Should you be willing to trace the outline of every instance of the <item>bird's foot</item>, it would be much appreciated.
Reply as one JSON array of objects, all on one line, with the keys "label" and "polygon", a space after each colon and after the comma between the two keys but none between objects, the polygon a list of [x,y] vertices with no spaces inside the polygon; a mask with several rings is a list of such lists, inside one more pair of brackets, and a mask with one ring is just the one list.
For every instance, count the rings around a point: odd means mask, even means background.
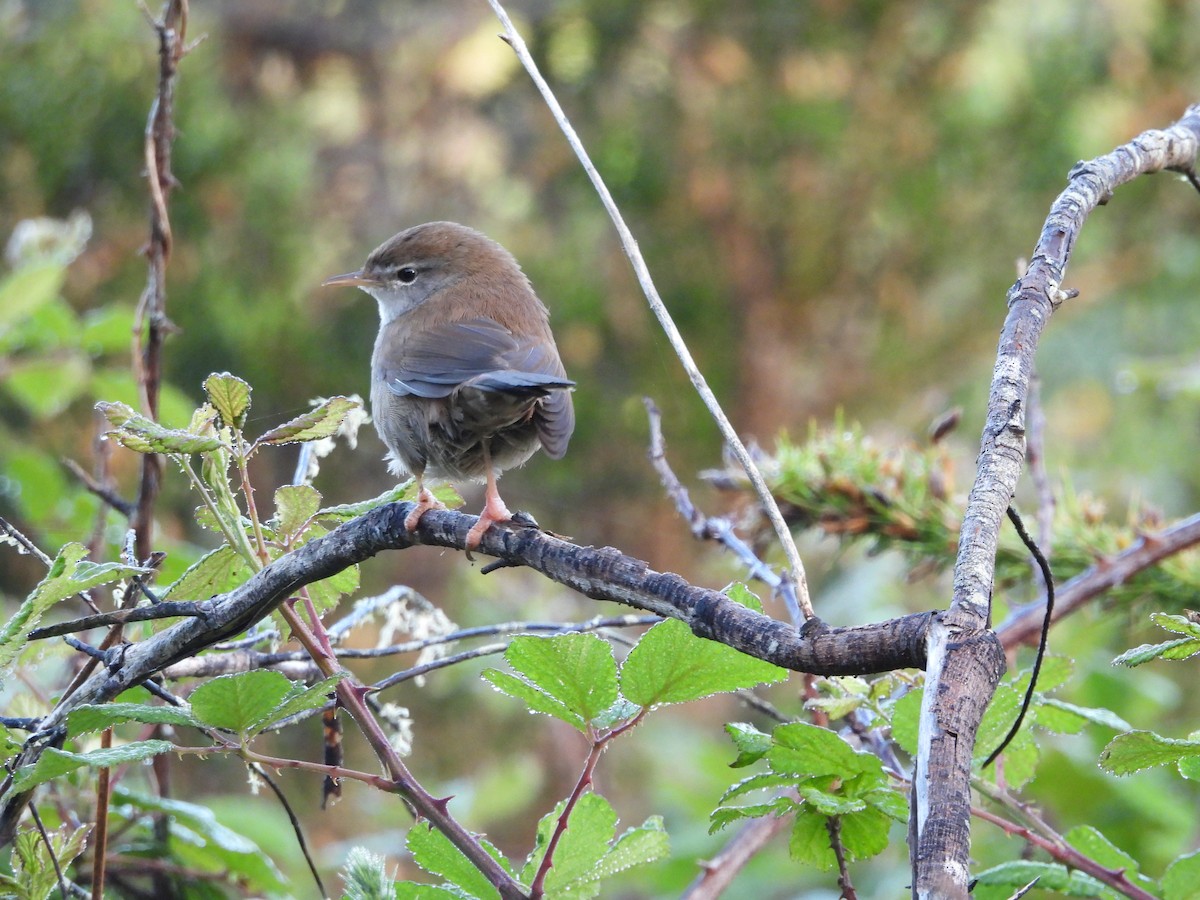
[{"label": "bird's foot", "polygon": [[433,509],[445,509],[446,505],[439,501],[428,488],[422,487],[419,492],[416,501],[416,506],[405,519],[404,526],[407,531],[412,532],[418,527],[421,517],[427,512]]},{"label": "bird's foot", "polygon": [[467,533],[465,547],[469,559],[472,551],[478,548],[483,536],[492,524],[512,521],[514,517],[498,495],[493,493],[489,492],[486,499],[484,508],[476,522]]}]

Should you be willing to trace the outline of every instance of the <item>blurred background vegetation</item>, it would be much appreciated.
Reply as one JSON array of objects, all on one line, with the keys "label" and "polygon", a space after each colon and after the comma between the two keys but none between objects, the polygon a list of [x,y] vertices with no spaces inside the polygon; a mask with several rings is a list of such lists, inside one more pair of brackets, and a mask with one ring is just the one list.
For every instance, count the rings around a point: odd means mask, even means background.
[{"label": "blurred background vegetation", "polygon": [[[660,0],[536,0],[511,9],[637,236],[664,298],[737,427],[769,451],[781,432],[798,439],[839,412],[880,442],[922,442],[930,420],[958,405],[965,424],[950,440],[961,492],[969,485],[1005,294],[1070,166],[1171,121],[1200,96],[1200,3],[1164,0],[949,3]],[[607,543],[714,587],[740,576],[726,557],[694,543],[645,462],[644,394],[661,405],[671,461],[708,512],[728,510],[732,501],[695,481],[697,471],[720,464],[721,443],[651,318],[600,205],[482,1],[195,0],[189,35],[208,35],[182,63],[171,213],[176,245],[168,273],[167,422],[183,424],[208,373],[228,369],[254,385],[253,434],[300,412],[315,395],[365,393],[377,311],[364,295],[318,288],[324,277],[356,267],[376,244],[407,225],[447,217],[484,230],[515,253],[548,306],[576,395],[580,424],[565,461],[537,460],[505,477],[508,501],[583,543]],[[133,311],[145,280],[146,192],[139,160],[156,70],[154,35],[133,0],[1,0],[0,5],[0,237],[29,217],[89,214],[93,235],[53,301],[0,327],[0,510],[48,550],[93,533],[98,505],[60,465],[65,457],[93,467],[97,399],[134,401],[128,354]],[[1174,517],[1197,509],[1200,469],[1195,464],[1200,333],[1200,205],[1194,191],[1161,174],[1124,189],[1086,225],[1066,283],[1082,292],[1055,316],[1038,357],[1047,419],[1048,468],[1056,486],[1096,496],[1118,520],[1146,505]],[[418,720],[414,768],[455,795],[466,820],[509,848],[529,842],[531,823],[574,779],[582,751],[570,736],[520,713],[464,668],[396,697]],[[674,838],[674,863],[640,879],[630,896],[676,893],[722,842],[703,833],[732,755],[717,727],[748,711],[718,704],[664,715],[606,757],[601,778],[626,823],[661,811]],[[1117,783],[1092,764],[1107,735],[1084,735],[1055,744],[1030,792],[1066,826],[1090,820],[1153,871],[1197,838],[1195,820],[1164,772]],[[482,578],[459,557],[423,549],[367,563],[366,584],[413,583],[465,624],[526,617],[582,618],[595,608],[516,571]],[[1111,707],[1139,726],[1186,732],[1197,703],[1156,672],[1110,673],[1106,662],[1141,635],[1127,610],[1108,610],[1060,627],[1054,649],[1080,658],[1072,700]],[[819,614],[838,625],[946,603],[945,578],[905,583],[903,560],[813,537],[805,546]],[[345,802],[309,822],[322,867],[335,870],[354,841],[392,852],[408,822],[389,798],[349,790]],[[229,810],[268,851],[295,862],[282,814],[267,798],[247,799],[237,765],[180,763],[179,792]],[[373,432],[330,459],[316,484],[329,502],[353,502],[391,486]],[[158,523],[170,575],[206,547],[184,481],[169,472]],[[882,896],[907,884],[903,847],[858,877],[866,896]],[[0,571],[0,592],[21,597],[42,574],[34,563],[8,554]],[[289,479],[293,455],[263,456],[254,474],[261,493]],[[779,859],[766,857],[743,875],[742,895],[794,896],[767,888]],[[987,863],[1018,853],[1018,845],[980,826],[975,851]],[[110,468],[127,496],[137,474],[132,454],[113,453]],[[317,785],[292,778],[290,791],[311,813]],[[110,515],[107,538],[119,542],[123,522]],[[795,710],[794,686],[779,696]]]}]

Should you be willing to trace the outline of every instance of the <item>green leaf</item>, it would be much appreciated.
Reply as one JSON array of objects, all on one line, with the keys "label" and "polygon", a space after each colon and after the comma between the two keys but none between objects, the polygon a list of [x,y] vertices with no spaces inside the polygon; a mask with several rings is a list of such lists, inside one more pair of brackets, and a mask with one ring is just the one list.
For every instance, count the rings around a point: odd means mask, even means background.
[{"label": "green leaf", "polygon": [[224,594],[244,583],[252,573],[252,568],[239,553],[227,545],[223,545],[205,555],[187,569],[179,579],[167,588],[163,596],[174,600],[206,600],[216,595]]},{"label": "green leaf", "polygon": [[909,817],[909,807],[907,795],[901,790],[888,786],[869,791],[863,795],[869,804],[897,822],[906,823]]},{"label": "green leaf", "polygon": [[721,796],[719,803],[723,805],[734,799],[754,792],[793,785],[796,779],[793,775],[770,772],[763,772],[749,776],[731,785]]},{"label": "green leaf", "polygon": [[858,753],[838,735],[830,730],[803,722],[795,722],[778,726],[773,733],[774,746],[768,751],[767,758],[773,770],[781,773],[813,777],[832,775],[845,778],[864,771],[867,759],[875,759]]},{"label": "green leaf", "polygon": [[781,816],[793,812],[797,807],[796,802],[786,797],[777,797],[765,803],[742,806],[720,806],[710,814],[710,826],[708,831],[710,835],[726,827],[733,822],[746,819],[761,818],[767,815]]},{"label": "green leaf", "polygon": [[832,870],[836,865],[836,858],[831,845],[826,816],[813,812],[797,812],[789,839],[789,852],[792,859],[797,862],[824,871]]},{"label": "green leaf", "polygon": [[219,676],[203,684],[192,693],[190,700],[193,714],[203,724],[240,733],[247,732],[277,708],[292,691],[293,683],[282,674],[272,670],[258,670],[232,675]]},{"label": "green leaf", "polygon": [[481,673],[481,677],[499,691],[524,702],[534,712],[545,714],[563,721],[582,732],[586,732],[586,721],[563,703],[543,692],[525,680],[509,673],[494,669],[488,669]]},{"label": "green leaf", "polygon": [[44,749],[36,763],[19,768],[13,777],[12,791],[19,793],[83,767],[98,768],[109,768],[128,763],[140,761],[172,750],[174,746],[170,742],[159,740],[149,740],[79,753],[65,751],[50,747]]},{"label": "green leaf", "polygon": [[[374,498],[351,504],[342,504],[318,510],[317,517],[323,520],[328,519],[338,523],[348,521],[390,502],[412,501],[416,499],[417,491],[415,480],[411,479]],[[457,492],[447,486],[442,486],[433,490],[434,495],[449,507],[454,508],[461,505],[462,501]]]},{"label": "green leaf", "polygon": [[328,702],[331,693],[335,691],[338,684],[349,673],[340,672],[306,687],[292,682],[288,696],[252,725],[249,734],[256,734],[278,722],[307,710],[321,708]]},{"label": "green leaf", "polygon": [[274,495],[277,527],[282,540],[289,544],[293,542],[303,527],[316,515],[320,507],[321,495],[312,485],[301,484],[284,486],[277,489]]},{"label": "green leaf", "polygon": [[[28,828],[16,833],[10,863],[13,875],[10,879],[0,875],[0,890],[6,898],[36,898],[40,900],[59,896],[56,865],[64,871],[84,848],[86,839],[92,828],[91,824],[74,827],[64,825],[46,832],[50,845],[50,851],[36,829]],[[18,888],[7,892],[4,887]]]},{"label": "green leaf", "polygon": [[649,817],[641,826],[632,827],[618,837],[616,843],[598,862],[590,874],[598,881],[639,865],[647,864],[666,857],[669,853],[669,838],[663,826],[662,818],[658,816]]},{"label": "green leaf", "polygon": [[735,582],[726,588],[723,592],[725,596],[737,603],[759,613],[763,613],[763,605],[761,600],[745,583]]},{"label": "green leaf", "polygon": [[1125,775],[1155,766],[1175,763],[1186,758],[1200,756],[1200,741],[1169,739],[1149,731],[1132,731],[1115,737],[1100,754],[1100,767],[1113,774]]},{"label": "green leaf", "polygon": [[865,810],[867,806],[866,802],[860,799],[846,797],[838,793],[820,789],[810,782],[806,781],[798,785],[796,789],[800,797],[814,810],[826,816],[842,816],[854,812]]},{"label": "green leaf", "polygon": [[147,574],[149,569],[117,563],[96,563],[86,559],[88,549],[81,544],[72,542],[62,546],[48,573],[0,630],[0,671],[7,667],[22,649],[26,636],[38,623],[46,611],[61,600],[92,588],[111,583],[139,574]]},{"label": "green leaf", "polygon": [[334,435],[338,430],[348,413],[361,407],[360,402],[341,396],[336,396],[326,400],[315,409],[291,420],[269,431],[257,439],[256,445],[270,444],[275,445],[316,440]]},{"label": "green leaf", "polygon": [[[616,815],[605,799],[591,792],[580,796],[568,819],[567,826],[557,846],[551,872],[561,868],[558,878],[548,874],[546,887],[550,888],[550,879],[554,877],[554,886],[558,888],[587,872],[604,854],[607,844],[615,834]],[[553,810],[540,819],[536,831],[534,848],[527,859],[521,873],[522,881],[527,884],[532,882],[543,860],[551,838],[558,826],[558,821],[565,808],[565,801],[560,801]]]},{"label": "green leaf", "polygon": [[29,316],[42,305],[51,301],[59,295],[66,276],[66,266],[59,262],[43,262],[23,266],[0,281],[0,331],[6,329],[10,323],[17,322]]},{"label": "green leaf", "polygon": [[1160,882],[1163,900],[1194,900],[1196,893],[1196,885],[1200,884],[1200,850],[1178,858],[1169,865]]},{"label": "green leaf", "polygon": [[1150,617],[1153,622],[1166,630],[1200,640],[1200,622],[1195,622],[1184,616],[1155,611]]},{"label": "green leaf", "polygon": [[839,821],[841,842],[849,858],[854,859],[867,859],[877,855],[887,849],[892,818],[889,814],[877,808],[869,807],[861,811],[842,816]]},{"label": "green leaf", "polygon": [[[466,891],[468,896],[488,900],[501,897],[499,893],[486,878],[446,836],[426,822],[419,822],[411,827],[408,834],[406,845],[414,860],[420,867],[431,874],[438,876]],[[493,857],[502,859],[494,847],[484,842],[484,846]]]},{"label": "green leaf", "polygon": [[1030,861],[1015,861],[998,865],[978,874],[977,886],[1000,886],[1006,888],[1022,888],[1036,880],[1039,890],[1053,891],[1071,896],[1093,897],[1109,895],[1104,885],[1097,880],[1078,871],[1071,871],[1059,864]]},{"label": "green leaf", "polygon": [[[614,842],[617,817],[608,801],[600,795],[587,793],[580,797],[571,812],[566,827],[555,849],[555,854],[545,882],[547,896],[569,898],[595,897],[599,894],[601,880],[629,867],[660,858],[667,852],[667,837],[659,820],[654,817],[638,828],[630,829]],[[535,848],[521,873],[526,884],[533,880],[565,805],[561,803],[539,823]]]},{"label": "green leaf", "polygon": [[[554,701],[569,712],[569,718],[545,708],[535,709],[569,722],[582,731],[587,722],[607,711],[618,698],[616,664],[608,643],[594,634],[577,633],[549,637],[517,636],[505,652],[505,659],[520,675],[526,684]],[[495,686],[508,693],[512,682],[493,679],[485,673]],[[519,696],[528,702],[528,693]]]},{"label": "green leaf", "polygon": [[1126,651],[1113,659],[1113,665],[1120,665],[1132,668],[1157,659],[1163,659],[1178,660],[1190,658],[1200,652],[1200,640],[1192,638],[1180,638],[1175,640],[1156,644],[1144,644]]},{"label": "green leaf", "polygon": [[105,704],[89,704],[78,707],[69,713],[67,719],[68,735],[75,736],[100,731],[116,724],[132,721],[148,724],[168,724],[178,726],[197,726],[197,722],[188,710],[171,706],[116,702]]},{"label": "green leaf", "polygon": [[621,691],[625,697],[641,706],[685,702],[716,694],[783,680],[787,677],[787,670],[749,656],[721,643],[696,637],[684,623],[675,619],[668,619],[657,624],[642,636],[621,667]]},{"label": "green leaf", "polygon": [[219,414],[223,423],[228,426],[239,429],[245,425],[245,418],[250,406],[251,387],[248,383],[227,372],[210,374],[204,382],[204,388],[209,401]]},{"label": "green leaf", "polygon": [[95,406],[108,420],[115,430],[108,432],[112,437],[124,446],[136,452],[187,455],[212,451],[222,446],[220,439],[212,435],[200,435],[187,430],[169,429],[135,412],[125,404],[100,402]]},{"label": "green leaf", "polygon": [[750,765],[762,758],[772,745],[771,736],[759,730],[749,723],[727,723],[724,729],[733,741],[738,753],[736,760],[730,764],[731,768],[738,768]]},{"label": "green leaf", "polygon": [[914,688],[899,698],[894,705],[892,715],[892,736],[897,745],[911,756],[916,754],[917,750],[920,708],[923,695],[923,688]]}]

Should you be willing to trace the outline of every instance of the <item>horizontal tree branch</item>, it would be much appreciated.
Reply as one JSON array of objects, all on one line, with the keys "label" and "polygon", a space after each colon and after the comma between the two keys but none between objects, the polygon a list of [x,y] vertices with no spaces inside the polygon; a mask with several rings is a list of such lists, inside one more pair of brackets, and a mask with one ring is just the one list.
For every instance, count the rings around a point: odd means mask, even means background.
[{"label": "horizontal tree branch", "polygon": [[[812,618],[800,630],[740,605],[719,592],[692,585],[676,574],[653,571],[646,563],[612,548],[581,547],[533,528],[493,527],[486,532],[478,550],[511,565],[525,566],[592,599],[611,601],[685,622],[697,635],[718,641],[791,670],[826,675],[867,674],[905,668],[922,668],[930,613],[915,614],[872,625],[834,628]],[[416,532],[409,533],[402,524],[413,506],[410,502],[384,505],[275,560],[236,589],[195,605],[195,615],[138,643],[110,651],[109,661],[48,715],[42,723],[41,738],[22,753],[17,765],[32,764],[47,741],[52,741],[70,710],[84,704],[105,702],[153,674],[247,630],[304,585],[326,578],[386,550],[400,550],[419,544],[464,549],[466,534],[477,518],[454,511],[438,510],[425,513]],[[8,796],[0,820],[0,844],[10,840],[27,796]]]}]

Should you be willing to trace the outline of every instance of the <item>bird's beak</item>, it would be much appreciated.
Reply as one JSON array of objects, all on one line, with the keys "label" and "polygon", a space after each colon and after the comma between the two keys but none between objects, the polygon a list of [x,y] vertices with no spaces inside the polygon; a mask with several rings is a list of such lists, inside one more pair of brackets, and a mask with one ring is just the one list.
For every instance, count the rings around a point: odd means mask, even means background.
[{"label": "bird's beak", "polygon": [[377,280],[365,276],[361,270],[333,276],[322,282],[322,286],[350,286],[365,287],[374,286],[378,284]]}]

